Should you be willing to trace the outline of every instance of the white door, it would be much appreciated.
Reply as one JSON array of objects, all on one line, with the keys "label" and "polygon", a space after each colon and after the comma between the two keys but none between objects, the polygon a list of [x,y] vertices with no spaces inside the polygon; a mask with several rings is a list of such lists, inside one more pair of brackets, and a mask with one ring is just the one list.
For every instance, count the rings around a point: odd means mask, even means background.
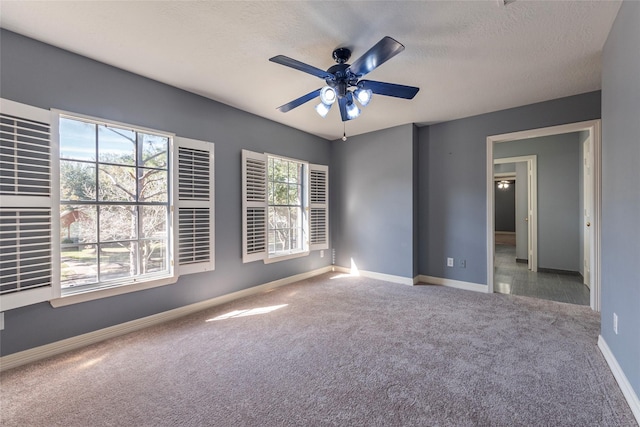
[{"label": "white door", "polygon": [[532,232],[533,224],[533,210],[534,204],[533,199],[534,195],[533,192],[535,191],[533,183],[534,176],[533,175],[533,166],[531,161],[527,161],[527,219],[526,217],[527,224],[528,246],[528,269],[534,271],[534,257],[538,254],[534,254],[533,246],[534,242],[534,237]]},{"label": "white door", "polygon": [[529,258],[531,261],[529,267],[532,272],[538,272],[538,245],[537,241],[538,235],[537,204],[537,158],[534,154],[528,157],[528,186],[529,192],[528,196],[529,200],[528,227],[529,233]]},{"label": "white door", "polygon": [[584,203],[583,210],[584,214],[583,223],[583,235],[584,233],[583,246],[584,251],[583,270],[584,284],[591,288],[591,225],[593,210],[593,185],[591,157],[591,139],[589,136],[583,143],[583,185]]}]

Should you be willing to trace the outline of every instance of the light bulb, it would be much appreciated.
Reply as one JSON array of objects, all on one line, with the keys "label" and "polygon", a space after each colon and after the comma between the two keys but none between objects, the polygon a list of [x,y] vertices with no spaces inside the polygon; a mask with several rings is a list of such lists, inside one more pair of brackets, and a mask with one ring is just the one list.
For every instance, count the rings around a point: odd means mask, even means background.
[{"label": "light bulb", "polygon": [[364,107],[366,107],[370,101],[372,97],[372,91],[369,89],[365,89],[359,88],[354,91],[356,97],[360,104]]},{"label": "light bulb", "polygon": [[358,117],[360,115],[361,111],[353,101],[353,95],[350,93],[348,93],[347,96],[346,110],[347,116],[350,119],[354,119]]},{"label": "light bulb", "polygon": [[320,96],[321,101],[328,106],[332,105],[335,102],[336,98],[336,93],[334,89],[329,86],[326,86],[321,89]]},{"label": "light bulb", "polygon": [[317,112],[321,117],[325,118],[327,115],[331,107],[331,105],[328,105],[322,102],[315,107],[315,108]]}]

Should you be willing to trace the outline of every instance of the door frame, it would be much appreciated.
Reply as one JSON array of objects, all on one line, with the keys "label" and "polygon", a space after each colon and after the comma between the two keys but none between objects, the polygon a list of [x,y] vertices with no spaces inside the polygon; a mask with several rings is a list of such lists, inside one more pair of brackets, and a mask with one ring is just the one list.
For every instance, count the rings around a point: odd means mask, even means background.
[{"label": "door frame", "polygon": [[[593,174],[592,156],[590,154],[592,150],[593,142],[590,136],[582,142],[583,159],[581,159],[583,168],[582,178],[583,194],[582,212],[583,222],[582,224],[583,236],[591,233],[590,223],[593,216],[594,203],[593,202],[593,185],[587,185],[592,182]],[[591,239],[583,238],[583,259],[581,260],[583,267],[583,283],[589,287],[591,286],[591,266],[593,262],[592,256],[593,254],[590,247],[591,243]],[[584,149],[588,146],[588,150]]]},{"label": "door frame", "polygon": [[601,120],[594,120],[502,134],[486,136],[486,203],[487,209],[486,222],[487,244],[487,292],[494,293],[494,259],[495,255],[494,240],[494,212],[493,175],[494,169],[493,148],[496,143],[584,131],[589,132],[589,136],[592,140],[591,160],[593,176],[593,211],[591,241],[591,258],[592,262],[591,271],[590,304],[592,310],[599,312],[601,308],[601,225],[601,212],[602,200],[601,171],[602,167],[601,150]]},{"label": "door frame", "polygon": [[[528,269],[533,272],[537,272],[538,261],[537,236],[538,221],[537,216],[537,155],[527,155],[521,156],[505,158],[493,159],[494,164],[517,163],[523,162],[527,164],[527,181],[528,195],[527,199],[528,237]],[[493,233],[495,233],[495,200],[493,200],[493,216],[494,220],[492,225],[493,229]]]}]

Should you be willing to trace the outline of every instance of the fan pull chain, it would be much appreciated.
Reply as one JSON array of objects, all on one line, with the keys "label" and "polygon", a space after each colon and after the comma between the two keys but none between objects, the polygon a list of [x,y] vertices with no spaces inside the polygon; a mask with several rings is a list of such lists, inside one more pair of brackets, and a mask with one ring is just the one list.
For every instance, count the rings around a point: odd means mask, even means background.
[{"label": "fan pull chain", "polygon": [[347,140],[346,131],[346,122],[343,122],[343,134],[342,141],[346,141]]}]

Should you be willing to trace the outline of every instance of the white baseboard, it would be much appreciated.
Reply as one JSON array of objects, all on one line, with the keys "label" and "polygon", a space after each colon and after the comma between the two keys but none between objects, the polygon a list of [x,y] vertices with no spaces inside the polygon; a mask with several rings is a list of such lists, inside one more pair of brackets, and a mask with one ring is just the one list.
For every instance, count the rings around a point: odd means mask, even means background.
[{"label": "white baseboard", "polygon": [[73,337],[30,349],[0,357],[0,372],[86,346],[105,340],[178,318],[218,305],[223,304],[244,297],[256,294],[332,271],[332,265],[315,270],[295,275],[214,298],[163,312]]},{"label": "white baseboard", "polygon": [[395,283],[413,286],[414,284],[414,279],[407,277],[386,274],[382,273],[374,272],[363,270],[359,270],[354,275],[350,268],[338,266],[334,266],[334,271],[346,274],[352,274],[355,276],[360,276],[368,278],[375,279]]},{"label": "white baseboard", "polygon": [[470,282],[461,281],[450,279],[436,277],[423,275],[416,276],[417,282],[419,282],[438,285],[460,289],[484,293],[488,293],[488,286],[486,285]]},{"label": "white baseboard", "polygon": [[601,334],[598,338],[598,346],[615,378],[639,425],[640,425],[640,399],[632,387],[627,378]]},{"label": "white baseboard", "polygon": [[[423,275],[419,275],[413,278],[386,274],[382,273],[372,272],[364,270],[359,270],[354,275],[396,283],[408,285],[415,285],[419,283],[426,283],[450,287],[484,293],[488,293],[488,288],[486,285],[474,283]],[[353,274],[350,268],[339,266],[334,266],[333,271],[339,272],[345,274]]]}]

